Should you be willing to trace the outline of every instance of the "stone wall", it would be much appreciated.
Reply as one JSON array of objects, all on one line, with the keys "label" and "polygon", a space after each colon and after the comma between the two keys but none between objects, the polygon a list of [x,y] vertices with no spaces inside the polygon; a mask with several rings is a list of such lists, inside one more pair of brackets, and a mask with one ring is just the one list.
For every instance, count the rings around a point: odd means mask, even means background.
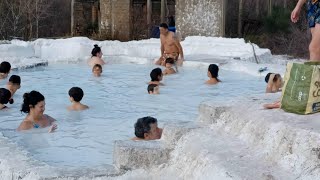
[{"label": "stone wall", "polygon": [[176,25],[177,29],[183,37],[190,36],[199,36],[197,35],[206,36],[224,36],[224,11],[226,4],[226,0],[176,0]]},{"label": "stone wall", "polygon": [[122,41],[126,41],[131,39],[131,25],[132,27],[131,18],[131,0],[100,0],[100,5],[101,19],[100,26],[100,32],[102,36],[107,38],[120,40]]}]

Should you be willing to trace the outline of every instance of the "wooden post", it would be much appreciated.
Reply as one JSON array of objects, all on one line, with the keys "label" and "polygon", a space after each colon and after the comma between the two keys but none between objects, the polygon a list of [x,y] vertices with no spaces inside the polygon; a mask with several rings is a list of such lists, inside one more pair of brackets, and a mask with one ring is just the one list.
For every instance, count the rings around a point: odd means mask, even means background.
[{"label": "wooden post", "polygon": [[150,32],[152,31],[150,31],[152,20],[152,2],[151,0],[147,0],[147,21],[148,33],[148,37],[150,37]]},{"label": "wooden post", "polygon": [[239,6],[238,21],[238,37],[242,37],[242,19],[243,5],[243,0],[239,0]]},{"label": "wooden post", "polygon": [[165,10],[166,6],[166,1],[165,0],[161,0],[161,23],[165,23],[164,22],[166,23],[165,18],[165,12],[166,8]]}]

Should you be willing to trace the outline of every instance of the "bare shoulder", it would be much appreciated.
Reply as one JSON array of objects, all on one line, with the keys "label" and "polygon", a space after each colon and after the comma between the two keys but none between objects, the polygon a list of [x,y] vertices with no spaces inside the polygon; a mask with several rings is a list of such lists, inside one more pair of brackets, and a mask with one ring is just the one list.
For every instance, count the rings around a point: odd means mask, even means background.
[{"label": "bare shoulder", "polygon": [[57,120],[55,120],[55,119],[50,116],[46,114],[44,114],[45,118],[51,123]]},{"label": "bare shoulder", "polygon": [[33,123],[31,121],[25,120],[22,122],[21,123],[17,129],[17,131],[27,130],[32,128],[33,127]]}]

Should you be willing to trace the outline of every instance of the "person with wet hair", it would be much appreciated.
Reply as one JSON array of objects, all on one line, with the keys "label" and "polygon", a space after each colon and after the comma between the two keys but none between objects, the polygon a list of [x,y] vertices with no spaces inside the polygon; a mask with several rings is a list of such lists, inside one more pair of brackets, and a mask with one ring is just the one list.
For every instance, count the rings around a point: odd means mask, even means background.
[{"label": "person with wet hair", "polygon": [[72,87],[69,91],[68,93],[70,97],[71,98],[69,98],[72,104],[72,105],[67,108],[70,111],[80,111],[88,109],[89,107],[79,102],[83,99],[84,93],[82,89],[78,87]]},{"label": "person with wet hair", "polygon": [[160,68],[157,68],[153,69],[150,73],[151,81],[147,84],[165,85],[160,82],[160,80],[161,82],[163,78],[163,74],[161,69]]},{"label": "person with wet hair", "polygon": [[176,72],[174,68],[173,69],[174,63],[174,59],[170,58],[167,58],[165,62],[165,66],[166,68],[163,73],[163,75],[168,75],[177,73]]},{"label": "person with wet hair", "polygon": [[147,88],[148,93],[151,94],[159,94],[159,85],[155,84],[149,84]]},{"label": "person with wet hair", "polygon": [[0,65],[0,79],[4,79],[7,78],[7,77],[10,72],[11,68],[11,64],[9,62],[5,61],[3,61]]},{"label": "person with wet hair", "polygon": [[218,83],[221,82],[219,78],[218,80],[219,67],[215,64],[210,64],[208,68],[207,76],[209,77],[209,80],[206,81],[206,84],[213,85]]},{"label": "person with wet hair", "polygon": [[267,93],[273,93],[280,92],[282,87],[282,79],[280,74],[270,73],[268,73],[265,78],[265,82],[267,83],[266,92]]},{"label": "person with wet hair", "polygon": [[10,98],[11,98],[11,93],[8,89],[2,88],[0,88],[0,110],[6,109],[8,107],[4,105],[8,103]]},{"label": "person with wet hair", "polygon": [[44,114],[45,108],[45,99],[43,95],[39,92],[34,90],[32,91],[24,94],[23,97],[23,103],[21,107],[21,112],[26,113],[28,114],[17,129],[18,131],[27,130],[35,128],[36,129],[49,127],[49,133],[53,132],[57,129],[57,125],[54,123],[56,120],[48,115]]},{"label": "person with wet hair", "polygon": [[95,64],[103,65],[106,63],[102,60],[102,56],[103,54],[100,47],[96,44],[95,44],[93,49],[92,50],[91,55],[92,53],[92,56],[88,63],[92,68]]},{"label": "person with wet hair", "polygon": [[100,77],[102,73],[102,66],[99,64],[95,64],[92,69],[92,72],[95,77]]},{"label": "person with wet hair", "polygon": [[11,92],[11,96],[10,100],[12,101],[13,104],[13,100],[12,98],[15,93],[19,88],[20,90],[21,84],[21,80],[20,76],[16,75],[12,75],[9,79],[9,80],[6,87],[7,87],[7,89]]},{"label": "person with wet hair", "polygon": [[133,140],[153,140],[160,139],[163,131],[161,128],[158,128],[157,119],[153,117],[147,116],[148,117],[139,118],[135,124],[134,126],[135,130],[135,134],[137,136],[131,139]]}]

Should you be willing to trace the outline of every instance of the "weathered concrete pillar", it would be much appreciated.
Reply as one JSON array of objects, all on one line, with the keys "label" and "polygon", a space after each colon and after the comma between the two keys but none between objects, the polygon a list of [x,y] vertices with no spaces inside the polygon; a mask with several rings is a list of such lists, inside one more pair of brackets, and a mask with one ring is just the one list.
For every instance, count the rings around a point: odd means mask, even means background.
[{"label": "weathered concrete pillar", "polygon": [[71,31],[71,36],[75,35],[74,34],[74,0],[72,0],[71,3],[71,28],[70,26],[71,30],[70,33]]}]

